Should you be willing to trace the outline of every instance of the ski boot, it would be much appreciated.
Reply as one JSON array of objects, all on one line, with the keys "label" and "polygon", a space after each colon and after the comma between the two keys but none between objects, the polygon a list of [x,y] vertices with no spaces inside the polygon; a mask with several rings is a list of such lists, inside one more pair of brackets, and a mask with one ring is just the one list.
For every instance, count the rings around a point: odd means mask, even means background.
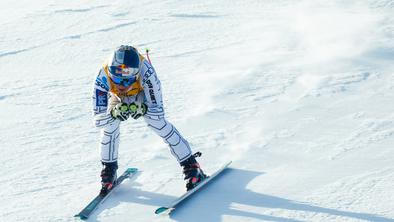
[{"label": "ski boot", "polygon": [[101,172],[101,181],[102,187],[100,193],[100,195],[106,195],[116,184],[117,174],[116,172],[118,168],[118,166],[117,162],[113,162],[109,163],[102,162],[103,166],[103,168]]},{"label": "ski boot", "polygon": [[183,174],[185,175],[184,180],[186,180],[186,186],[187,192],[195,187],[202,181],[209,176],[205,175],[200,167],[199,163],[196,161],[195,157],[198,157],[202,155],[199,151],[184,161],[180,163],[183,168]]}]

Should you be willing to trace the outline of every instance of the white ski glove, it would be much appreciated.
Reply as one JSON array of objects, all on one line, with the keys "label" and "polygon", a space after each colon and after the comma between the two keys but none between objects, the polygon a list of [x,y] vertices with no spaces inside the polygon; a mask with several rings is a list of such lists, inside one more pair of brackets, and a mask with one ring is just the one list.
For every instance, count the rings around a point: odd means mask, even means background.
[{"label": "white ski glove", "polygon": [[118,103],[111,109],[110,113],[113,118],[118,119],[121,121],[124,121],[128,119],[130,115],[130,112],[128,104],[124,103]]},{"label": "white ski glove", "polygon": [[145,115],[147,111],[147,105],[143,103],[139,103],[138,101],[136,102],[134,102],[129,105],[130,116],[134,119],[136,119],[140,118],[140,117]]}]

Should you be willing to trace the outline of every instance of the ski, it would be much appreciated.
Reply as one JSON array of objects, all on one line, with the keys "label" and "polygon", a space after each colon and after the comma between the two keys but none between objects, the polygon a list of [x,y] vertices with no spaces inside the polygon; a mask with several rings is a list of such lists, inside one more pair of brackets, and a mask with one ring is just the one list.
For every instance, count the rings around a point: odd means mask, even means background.
[{"label": "ski", "polygon": [[184,201],[193,194],[195,193],[208,183],[211,181],[226,169],[232,162],[233,161],[230,161],[225,164],[219,169],[211,175],[198,184],[196,187],[186,192],[182,195],[176,199],[171,203],[169,205],[163,206],[160,207],[155,210],[155,214],[161,214],[165,212],[169,214],[181,203]]},{"label": "ski", "polygon": [[138,172],[138,168],[129,168],[125,170],[125,171],[122,175],[117,178],[116,182],[116,186],[115,186],[105,195],[97,195],[81,212],[76,215],[75,216],[75,217],[79,217],[80,219],[85,220],[89,218],[89,217],[97,207],[107,199],[110,195],[125,179],[133,177]]}]

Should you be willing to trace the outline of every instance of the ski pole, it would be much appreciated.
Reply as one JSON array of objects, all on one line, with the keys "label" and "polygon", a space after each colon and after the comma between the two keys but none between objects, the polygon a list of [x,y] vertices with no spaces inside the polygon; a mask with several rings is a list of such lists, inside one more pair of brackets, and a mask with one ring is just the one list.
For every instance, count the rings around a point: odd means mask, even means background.
[{"label": "ski pole", "polygon": [[152,64],[150,59],[149,56],[149,51],[151,51],[147,48],[145,49],[146,51],[146,55],[148,60],[150,64]]}]

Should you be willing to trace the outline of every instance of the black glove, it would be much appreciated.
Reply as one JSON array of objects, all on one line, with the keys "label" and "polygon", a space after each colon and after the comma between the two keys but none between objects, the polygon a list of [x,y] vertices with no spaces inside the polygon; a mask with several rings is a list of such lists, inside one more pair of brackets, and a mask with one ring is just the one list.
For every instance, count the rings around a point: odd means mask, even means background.
[{"label": "black glove", "polygon": [[125,103],[119,103],[113,107],[110,113],[113,118],[118,119],[121,121],[124,121],[128,119],[130,115],[130,113],[129,106]]},{"label": "black glove", "polygon": [[146,114],[147,110],[147,105],[143,103],[136,103],[134,102],[129,105],[129,110],[130,114],[133,119],[137,119]]}]

